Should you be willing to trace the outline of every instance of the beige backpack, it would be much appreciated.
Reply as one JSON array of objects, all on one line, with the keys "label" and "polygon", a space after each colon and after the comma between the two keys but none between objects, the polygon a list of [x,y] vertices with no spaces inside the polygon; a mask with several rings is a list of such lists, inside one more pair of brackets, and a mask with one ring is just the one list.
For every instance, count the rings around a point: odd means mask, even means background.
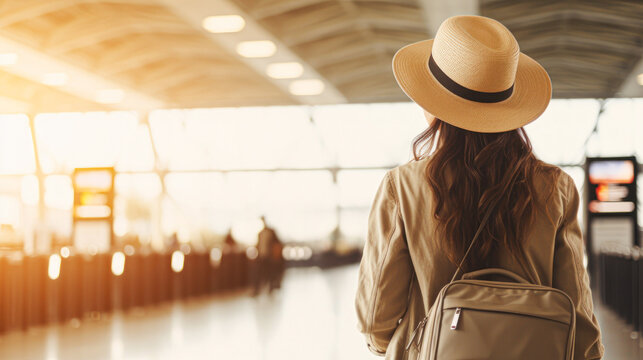
[{"label": "beige backpack", "polygon": [[[456,279],[473,245],[490,215],[490,210],[484,217],[450,283],[442,288],[428,314],[416,327],[405,348],[409,359],[433,360],[474,359],[483,359],[560,360],[573,358],[575,333],[575,314],[573,302],[563,291],[550,287],[531,284],[515,273],[502,269],[490,268],[464,274],[460,280]],[[477,279],[488,275],[505,277],[515,282],[489,281]]]}]

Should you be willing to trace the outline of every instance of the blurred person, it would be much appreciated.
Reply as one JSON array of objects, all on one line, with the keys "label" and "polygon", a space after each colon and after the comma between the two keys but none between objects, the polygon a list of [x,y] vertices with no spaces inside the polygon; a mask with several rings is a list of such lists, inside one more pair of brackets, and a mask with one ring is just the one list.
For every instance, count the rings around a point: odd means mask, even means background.
[{"label": "blurred person", "polygon": [[230,228],[224,239],[224,247],[227,247],[225,248],[233,250],[237,247],[237,243],[232,234],[232,230]]},{"label": "blurred person", "polygon": [[166,242],[166,248],[170,250],[174,250],[179,248],[181,246],[180,245],[177,232],[173,232],[167,239]]},{"label": "blurred person", "polygon": [[284,246],[280,239],[275,235],[271,249],[270,261],[271,267],[271,274],[269,282],[269,291],[271,292],[275,289],[281,288],[281,284],[285,270],[285,261],[283,257],[283,252]]},{"label": "blurred person", "polygon": [[[487,268],[500,268],[523,277],[531,283],[561,290],[569,296],[574,307],[576,322],[573,359],[600,359],[604,353],[599,326],[595,316],[587,271],[583,265],[584,241],[578,221],[579,195],[572,178],[559,168],[537,159],[523,126],[535,120],[544,112],[551,98],[551,84],[548,74],[540,64],[521,53],[514,37],[503,25],[492,19],[476,16],[457,16],[445,20],[438,30],[435,38],[407,45],[398,51],[393,59],[393,72],[400,87],[422,109],[429,124],[427,129],[415,138],[413,145],[414,160],[388,171],[378,189],[369,215],[367,236],[359,269],[358,289],[355,300],[359,329],[365,336],[369,350],[388,359],[401,359],[409,356],[408,349],[422,353],[423,348],[414,341],[414,334],[442,288],[458,275],[458,264],[463,263],[462,273]],[[464,257],[480,224],[481,232],[468,257]],[[489,208],[489,221],[484,223],[483,217]],[[522,358],[536,358],[537,354],[530,353]],[[458,344],[465,351],[471,344]],[[476,358],[486,358],[481,349]],[[493,344],[476,344],[484,349]]]},{"label": "blurred person", "polygon": [[268,226],[265,219],[265,215],[260,217],[263,226],[262,230],[258,233],[257,248],[258,254],[256,260],[256,275],[254,278],[254,290],[253,295],[257,296],[266,285],[270,294],[276,288],[280,287],[284,264],[282,254],[283,245],[277,236],[275,230]]}]

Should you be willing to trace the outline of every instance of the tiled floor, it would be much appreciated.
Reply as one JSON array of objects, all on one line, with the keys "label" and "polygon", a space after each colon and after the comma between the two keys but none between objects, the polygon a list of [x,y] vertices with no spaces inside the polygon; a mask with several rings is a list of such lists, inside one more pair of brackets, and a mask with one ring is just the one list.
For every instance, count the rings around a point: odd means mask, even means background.
[{"label": "tiled floor", "polygon": [[[35,359],[58,360],[97,359],[254,359],[260,360],[275,359],[379,359],[366,350],[362,337],[357,331],[353,302],[356,287],[357,265],[332,270],[306,269],[291,269],[287,272],[282,291],[273,295],[254,298],[242,294],[223,298],[206,299],[123,315],[115,315],[105,320],[79,322],[30,330],[26,333],[12,333],[0,338],[0,359]],[[639,339],[630,340],[630,331],[612,314],[597,305],[597,312],[602,325],[607,351],[605,359],[616,360],[643,359],[643,354],[639,355]]]}]

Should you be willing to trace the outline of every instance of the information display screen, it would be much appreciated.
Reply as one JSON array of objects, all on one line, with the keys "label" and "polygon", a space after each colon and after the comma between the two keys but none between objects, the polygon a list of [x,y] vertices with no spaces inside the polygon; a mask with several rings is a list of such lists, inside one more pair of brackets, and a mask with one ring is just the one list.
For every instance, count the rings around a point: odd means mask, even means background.
[{"label": "information display screen", "polygon": [[113,218],[114,184],[115,172],[113,168],[76,168],[73,174],[74,199],[73,216],[73,244],[79,251],[92,254],[109,250],[113,242]]},{"label": "information display screen", "polygon": [[634,158],[630,159],[588,159],[589,200],[588,205],[588,210],[592,213],[633,213],[636,208],[636,164]]},{"label": "information display screen", "polygon": [[108,219],[112,217],[113,188],[114,170],[111,168],[80,168],[74,172],[73,180],[75,197],[74,204],[74,215],[75,219]]}]

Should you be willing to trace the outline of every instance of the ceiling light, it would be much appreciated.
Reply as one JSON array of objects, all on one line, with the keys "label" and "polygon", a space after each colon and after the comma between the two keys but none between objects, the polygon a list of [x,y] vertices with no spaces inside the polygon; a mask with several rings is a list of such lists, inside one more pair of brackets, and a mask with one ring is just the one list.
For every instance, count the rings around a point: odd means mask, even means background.
[{"label": "ceiling light", "polygon": [[643,73],[642,73],[637,76],[637,81],[639,85],[643,86]]},{"label": "ceiling light", "polygon": [[273,63],[268,65],[266,71],[268,75],[272,78],[279,79],[283,79],[296,78],[302,75],[304,70],[303,66],[297,62],[284,62],[282,63]]},{"label": "ceiling light", "polygon": [[245,21],[242,16],[236,15],[223,15],[219,16],[211,16],[207,17],[202,20],[202,24],[203,28],[212,33],[227,33],[238,32],[242,30],[245,26]]},{"label": "ceiling light", "polygon": [[125,94],[123,90],[119,89],[105,89],[98,92],[96,99],[97,102],[105,104],[114,104],[122,102]]},{"label": "ceiling light", "polygon": [[42,80],[42,83],[49,86],[57,87],[62,86],[66,84],[68,80],[68,75],[64,73],[47,73],[49,74],[45,74]]},{"label": "ceiling light", "polygon": [[269,57],[275,54],[276,50],[276,45],[272,41],[268,40],[260,40],[258,41],[245,41],[241,42],[236,46],[236,50],[238,54],[244,57],[252,58],[256,58]]},{"label": "ceiling light", "polygon": [[306,79],[304,80],[296,80],[290,83],[289,90],[292,94],[297,95],[317,95],[323,92],[325,85],[321,80],[315,79]]},{"label": "ceiling light", "polygon": [[15,53],[1,53],[0,56],[0,66],[8,66],[16,64],[18,59],[18,55]]}]

